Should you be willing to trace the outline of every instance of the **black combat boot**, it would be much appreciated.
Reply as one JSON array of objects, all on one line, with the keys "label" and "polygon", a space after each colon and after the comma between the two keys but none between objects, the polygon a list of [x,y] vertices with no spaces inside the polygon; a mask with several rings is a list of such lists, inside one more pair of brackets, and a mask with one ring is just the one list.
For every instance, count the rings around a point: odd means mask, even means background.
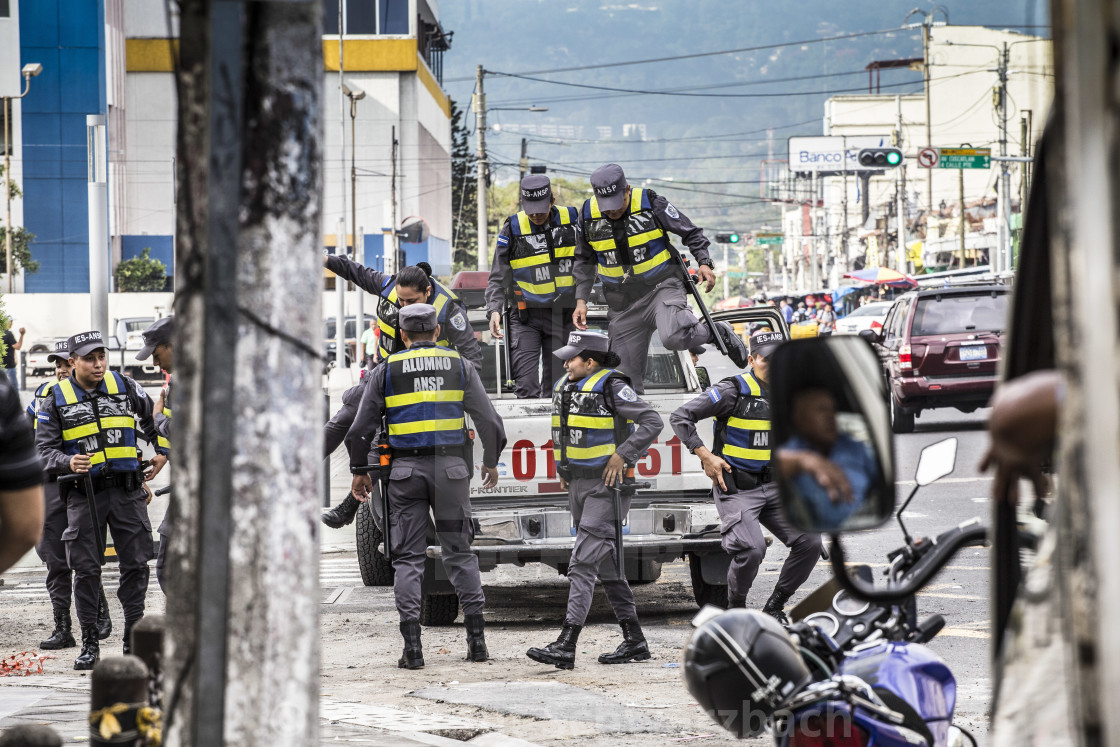
[{"label": "black combat boot", "polygon": [[122,653],[125,655],[131,654],[131,632],[137,621],[137,620],[130,621],[125,619],[123,637],[123,649]]},{"label": "black combat boot", "polygon": [[471,614],[464,617],[467,639],[468,652],[467,659],[473,662],[484,662],[488,660],[488,654],[484,634],[484,619],[482,614]]},{"label": "black combat boot", "polygon": [[527,652],[527,656],[537,662],[553,665],[559,669],[574,670],[575,650],[579,635],[582,629],[582,625],[573,625],[565,623],[557,640],[543,648],[530,648]]},{"label": "black combat boot", "polygon": [[763,607],[762,612],[771,616],[784,626],[789,626],[789,620],[784,611],[784,606],[792,594],[775,589]]},{"label": "black combat boot", "polygon": [[348,493],[341,503],[327,511],[323,512],[321,516],[321,521],[328,527],[337,529],[350,524],[353,521],[360,504],[353,496],[352,494]]},{"label": "black combat boot", "polygon": [[601,654],[598,658],[600,664],[619,664],[634,661],[644,661],[652,658],[639,623],[636,619],[619,621],[624,637],[623,641],[614,652]]},{"label": "black combat boot", "polygon": [[734,597],[729,594],[726,609],[739,609],[745,607],[745,598],[741,597]]},{"label": "black combat boot", "polygon": [[400,630],[405,643],[402,655],[398,662],[398,668],[418,669],[424,666],[421,642],[421,628],[419,620],[401,621]]},{"label": "black combat boot", "polygon": [[98,610],[97,619],[98,639],[103,640],[109,637],[112,632],[112,624],[109,607],[107,601],[103,585],[99,589]]},{"label": "black combat boot", "polygon": [[69,609],[55,607],[53,611],[55,628],[50,637],[40,643],[40,648],[44,650],[56,650],[73,647],[77,645],[72,632],[72,625]]},{"label": "black combat boot", "polygon": [[82,642],[81,652],[75,661],[74,670],[92,670],[99,660],[99,648],[98,629],[96,625],[91,625],[81,626]]}]

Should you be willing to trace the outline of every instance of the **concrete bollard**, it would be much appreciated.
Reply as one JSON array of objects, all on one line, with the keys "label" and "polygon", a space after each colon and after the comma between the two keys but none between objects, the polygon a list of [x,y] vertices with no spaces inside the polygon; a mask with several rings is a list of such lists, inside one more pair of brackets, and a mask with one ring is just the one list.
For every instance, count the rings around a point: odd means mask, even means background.
[{"label": "concrete bollard", "polygon": [[151,721],[152,710],[148,705],[148,669],[141,659],[132,655],[102,659],[93,669],[91,678],[90,729],[90,745],[128,745],[132,747],[140,747],[145,744],[145,738],[140,731],[141,711],[147,713],[145,721]]},{"label": "concrete bollard", "polygon": [[165,619],[163,615],[146,615],[133,626],[131,633],[131,649],[134,655],[140,658],[148,668],[148,705],[158,709],[162,708],[163,645],[165,628]]}]

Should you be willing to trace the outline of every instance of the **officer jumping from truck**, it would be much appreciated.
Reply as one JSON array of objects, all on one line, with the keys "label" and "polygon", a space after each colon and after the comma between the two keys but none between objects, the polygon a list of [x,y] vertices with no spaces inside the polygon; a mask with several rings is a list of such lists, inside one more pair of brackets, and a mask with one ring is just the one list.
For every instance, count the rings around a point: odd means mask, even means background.
[{"label": "officer jumping from truck", "polygon": [[685,283],[692,283],[667,233],[678,234],[699,263],[698,278],[710,292],[715,283],[714,265],[708,253],[709,241],[693,223],[665,198],[650,190],[630,187],[621,166],[609,163],[595,170],[589,178],[595,195],[584,203],[580,216],[581,229],[574,267],[576,304],[573,320],[576,329],[587,330],[587,303],[597,273],[610,309],[608,320],[612,349],[621,357],[620,369],[630,376],[637,393],[643,393],[643,381],[651,336],[656,330],[663,345],[670,350],[684,350],[710,342],[716,343],[740,369],[747,364],[747,348],[728,323],[699,320],[688,306]]},{"label": "officer jumping from truck", "polygon": [[388,477],[394,589],[404,647],[398,667],[412,669],[423,668],[420,618],[429,513],[433,514],[442,560],[463,610],[469,661],[487,661],[483,615],[484,601],[477,556],[470,551],[473,534],[469,489],[474,462],[473,445],[465,426],[465,414],[469,413],[483,445],[483,488],[495,487],[498,478],[497,461],[506,441],[504,428],[473,365],[455,351],[436,345],[441,332],[435,308],[428,304],[411,304],[399,310],[400,335],[408,350],[391,354],[372,371],[346,442],[351,457],[352,495],[363,502],[373,493],[366,462],[375,432],[384,422],[391,457]]},{"label": "officer jumping from truck", "polygon": [[579,228],[577,208],[557,206],[548,176],[532,174],[523,178],[520,184],[521,211],[507,218],[498,235],[486,293],[486,310],[492,337],[503,339],[502,318],[506,318],[505,327],[516,393],[519,398],[547,397],[552,383],[563,374],[563,364],[551,353],[562,346],[572,328],[575,290],[572,270]]},{"label": "officer jumping from truck", "polygon": [[[431,268],[425,263],[404,267],[396,276],[376,271],[338,255],[326,255],[323,264],[338,276],[379,297],[377,311],[379,335],[377,356],[382,362],[389,354],[406,349],[398,329],[398,314],[404,308],[415,303],[428,303],[437,309],[441,333],[438,345],[456,350],[478,370],[482,364],[481,347],[470,326],[465,308],[455,294],[431,277]],[[326,432],[335,445],[325,451],[327,457],[333,452],[353,422],[361,396],[360,384],[344,393],[340,410],[333,416]],[[349,493],[340,503],[322,514],[322,522],[333,529],[352,523],[359,504]],[[334,442],[335,433],[340,434]]]},{"label": "officer jumping from truck", "polygon": [[567,345],[553,354],[564,361],[567,373],[553,384],[553,440],[561,486],[567,489],[576,535],[568,570],[570,589],[565,619],[558,639],[542,648],[529,648],[528,658],[563,669],[574,669],[576,645],[592,602],[596,579],[600,580],[624,635],[616,651],[598,656],[599,663],[614,664],[650,659],[649,650],[638,620],[634,597],[624,573],[619,573],[620,526],[629,511],[632,495],[624,483],[627,467],[636,463],[659,435],[664,422],[648,403],[638,397],[628,378],[616,369],[619,355],[609,351],[610,339],[600,332],[572,332]]},{"label": "officer jumping from truck", "polygon": [[[750,370],[723,380],[672,413],[669,423],[685,447],[700,459],[705,473],[712,481],[712,492],[721,521],[722,547],[732,557],[728,572],[728,604],[730,608],[743,607],[766,551],[762,525],[790,549],[775,588],[761,610],[784,624],[789,624],[783,608],[791,596],[806,581],[820,556],[823,543],[819,534],[803,532],[792,527],[784,516],[773,472],[770,441],[771,419],[767,390],[768,357],[786,340],[780,331],[762,330],[751,335]],[[695,425],[706,418],[716,418],[715,441],[711,450],[705,447]]]}]

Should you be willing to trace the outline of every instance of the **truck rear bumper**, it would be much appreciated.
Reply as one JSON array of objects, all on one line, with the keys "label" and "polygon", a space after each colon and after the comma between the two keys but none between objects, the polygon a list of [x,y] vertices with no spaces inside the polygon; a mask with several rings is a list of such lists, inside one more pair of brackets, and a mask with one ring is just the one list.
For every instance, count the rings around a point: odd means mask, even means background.
[{"label": "truck rear bumper", "polygon": [[[528,563],[538,562],[555,567],[568,564],[574,544],[574,539],[570,541],[545,542],[526,544],[473,544],[470,550],[479,557],[480,568],[487,569],[504,564],[524,565]],[[629,561],[645,561],[668,562],[680,558],[689,553],[703,555],[722,552],[719,534],[712,536],[690,538],[644,537],[624,537],[624,550]],[[441,560],[442,554],[440,546],[429,546],[427,550],[427,557]]]}]

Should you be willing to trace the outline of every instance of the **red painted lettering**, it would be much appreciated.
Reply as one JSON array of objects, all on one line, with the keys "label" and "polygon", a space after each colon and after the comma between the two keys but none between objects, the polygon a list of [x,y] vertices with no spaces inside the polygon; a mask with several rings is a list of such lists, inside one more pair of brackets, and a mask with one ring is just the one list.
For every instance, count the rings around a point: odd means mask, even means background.
[{"label": "red painted lettering", "polygon": [[554,445],[551,438],[539,447],[544,451],[546,461],[547,479],[556,479],[556,466],[554,449]]},{"label": "red painted lettering", "polygon": [[637,463],[637,472],[644,477],[648,477],[656,475],[660,472],[661,466],[661,459],[657,449],[651,447],[648,452],[646,457]]},{"label": "red painted lettering", "polygon": [[512,462],[513,476],[519,481],[529,481],[534,478],[536,469],[535,445],[530,440],[520,440],[514,444],[512,452]]},{"label": "red painted lettering", "polygon": [[671,474],[676,475],[682,474],[681,442],[678,436],[674,435],[674,437],[664,442],[670,447],[671,465]]}]

